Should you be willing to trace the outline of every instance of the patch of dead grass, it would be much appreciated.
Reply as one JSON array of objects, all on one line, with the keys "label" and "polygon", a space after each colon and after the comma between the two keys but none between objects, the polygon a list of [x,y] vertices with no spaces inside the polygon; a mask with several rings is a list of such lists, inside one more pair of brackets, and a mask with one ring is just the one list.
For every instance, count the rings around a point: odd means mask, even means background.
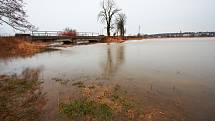
[{"label": "patch of dead grass", "polygon": [[30,56],[36,53],[38,53],[44,50],[47,46],[46,44],[42,43],[36,43],[29,40],[25,38],[8,37],[3,37],[5,38],[0,37],[0,57],[5,58],[9,57],[24,56],[24,57],[26,56]]}]

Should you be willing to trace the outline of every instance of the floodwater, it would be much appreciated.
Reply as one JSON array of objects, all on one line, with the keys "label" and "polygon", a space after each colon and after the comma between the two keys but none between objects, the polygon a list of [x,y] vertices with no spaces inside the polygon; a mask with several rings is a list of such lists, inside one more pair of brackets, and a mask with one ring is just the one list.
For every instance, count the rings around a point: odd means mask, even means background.
[{"label": "floodwater", "polygon": [[143,110],[154,111],[158,111],[172,116],[183,121],[214,121],[215,117],[215,38],[186,38],[178,39],[157,39],[137,40],[129,41],[124,43],[106,44],[100,44],[84,45],[65,48],[57,48],[61,50],[38,54],[32,57],[20,58],[0,59],[0,75],[6,74],[10,75],[14,74],[19,75],[23,73],[26,69],[36,69],[40,71],[40,73],[37,78],[44,81],[42,85],[42,89],[45,95],[47,101],[41,116],[42,120],[47,121],[59,121],[63,119],[59,112],[58,105],[59,100],[64,100],[71,98],[75,95],[74,87],[70,86],[77,81],[96,81],[104,83],[112,83],[121,85],[132,96],[137,99],[138,104],[143,107]]}]

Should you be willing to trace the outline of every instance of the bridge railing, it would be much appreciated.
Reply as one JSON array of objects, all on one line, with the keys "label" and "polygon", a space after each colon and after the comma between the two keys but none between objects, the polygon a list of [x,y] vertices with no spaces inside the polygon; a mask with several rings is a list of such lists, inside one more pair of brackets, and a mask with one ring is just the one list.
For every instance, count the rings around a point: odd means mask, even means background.
[{"label": "bridge railing", "polygon": [[61,32],[62,31],[32,31],[31,35],[34,36],[59,36]]},{"label": "bridge railing", "polygon": [[89,32],[77,32],[77,36],[99,36],[99,33]]},{"label": "bridge railing", "polygon": [[[34,36],[64,36],[66,35],[61,34],[65,31],[32,31],[31,35]],[[99,36],[99,33],[89,32],[76,32],[76,36]]]}]

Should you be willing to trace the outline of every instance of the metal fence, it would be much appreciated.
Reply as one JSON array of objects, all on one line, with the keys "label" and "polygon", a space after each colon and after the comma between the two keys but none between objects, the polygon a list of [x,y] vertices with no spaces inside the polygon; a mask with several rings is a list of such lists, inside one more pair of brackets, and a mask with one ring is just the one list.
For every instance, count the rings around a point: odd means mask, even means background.
[{"label": "metal fence", "polygon": [[[64,32],[62,31],[32,31],[31,36],[66,36],[62,34]],[[99,36],[99,33],[89,32],[76,32],[76,36]]]},{"label": "metal fence", "polygon": [[15,35],[13,34],[0,34],[0,37],[13,37]]}]

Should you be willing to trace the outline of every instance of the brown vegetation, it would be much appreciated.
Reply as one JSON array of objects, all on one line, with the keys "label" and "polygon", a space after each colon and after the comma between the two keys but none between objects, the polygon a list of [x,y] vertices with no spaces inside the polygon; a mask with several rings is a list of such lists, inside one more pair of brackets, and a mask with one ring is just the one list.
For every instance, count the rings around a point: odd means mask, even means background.
[{"label": "brown vegetation", "polygon": [[95,120],[96,121],[105,121],[118,120],[119,118],[126,121],[127,120],[133,120],[136,113],[136,110],[133,103],[132,99],[131,99],[127,96],[127,92],[121,89],[122,88],[118,85],[104,85],[96,83],[90,84],[86,84],[83,82],[77,82],[72,85],[77,87],[81,93],[80,98],[71,100],[67,103],[63,102],[60,103],[60,112],[64,113],[65,114],[72,119],[82,121],[82,120],[87,121]]},{"label": "brown vegetation", "polygon": [[113,42],[117,43],[121,43],[126,41],[126,39],[122,37],[106,37],[102,39],[102,42],[107,43],[115,43]]},{"label": "brown vegetation", "polygon": [[25,56],[23,57],[28,56],[30,56],[34,54],[45,50],[47,46],[46,44],[42,43],[38,43],[38,42],[36,43],[29,40],[25,38],[8,37],[3,37],[5,38],[0,38],[0,57],[8,57]]},{"label": "brown vegetation", "polygon": [[93,81],[89,82],[78,81],[72,84],[76,88],[75,92],[79,94],[72,98],[63,99],[59,99],[59,111],[64,114],[69,118],[79,121],[185,121],[187,117],[182,110],[178,109],[174,105],[163,107],[158,104],[148,104],[146,99],[143,104],[137,97],[134,96],[123,87],[117,84],[106,84]]}]

